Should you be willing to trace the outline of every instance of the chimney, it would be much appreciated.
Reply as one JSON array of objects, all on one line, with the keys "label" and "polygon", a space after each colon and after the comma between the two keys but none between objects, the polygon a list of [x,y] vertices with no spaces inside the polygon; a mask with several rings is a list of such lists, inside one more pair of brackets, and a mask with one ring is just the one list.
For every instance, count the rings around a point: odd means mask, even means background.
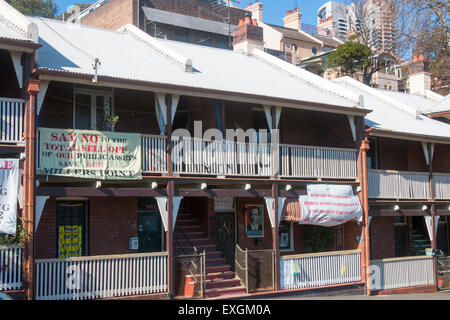
[{"label": "chimney", "polygon": [[243,54],[252,55],[254,47],[262,50],[264,49],[263,34],[263,28],[259,27],[256,19],[251,19],[252,15],[249,11],[245,13],[245,18],[240,20],[238,26],[233,35],[233,47],[234,51],[239,51],[245,53]]},{"label": "chimney", "polygon": [[285,29],[286,28],[295,29],[299,31],[301,30],[301,17],[302,15],[298,7],[292,10],[288,11],[287,11],[286,15],[283,19]]},{"label": "chimney", "polygon": [[259,2],[257,2],[254,4],[249,3],[248,7],[244,10],[251,12],[252,14],[252,18],[256,19],[258,23],[260,23],[264,20],[262,20],[263,8],[263,3]]},{"label": "chimney", "polygon": [[408,76],[409,84],[409,89],[411,94],[415,94],[426,95],[426,90],[431,90],[431,77],[428,71],[428,63],[425,61],[423,53],[418,57],[414,55],[413,60],[409,65],[409,78]]}]

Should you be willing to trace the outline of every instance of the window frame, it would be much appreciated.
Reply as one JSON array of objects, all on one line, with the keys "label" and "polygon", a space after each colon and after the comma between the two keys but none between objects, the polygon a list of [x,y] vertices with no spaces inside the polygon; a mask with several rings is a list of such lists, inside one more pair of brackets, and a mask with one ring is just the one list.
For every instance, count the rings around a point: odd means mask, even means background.
[{"label": "window frame", "polygon": [[[82,88],[74,88],[73,93],[73,114],[72,125],[74,129],[83,130],[83,129],[76,128],[76,94],[85,95],[89,95],[90,97],[91,118],[90,123],[90,128],[84,130],[97,130],[97,113],[96,98],[98,97],[111,98],[111,113],[113,117],[115,114],[115,93],[114,88],[106,90],[101,90]],[[111,132],[115,132],[114,127],[111,130]]]},{"label": "window frame", "polygon": [[[283,249],[279,248],[279,251],[284,253],[285,252],[294,252],[294,239],[293,222],[291,221],[281,221],[280,224],[283,223],[289,223],[289,229],[290,235],[289,244],[289,248],[285,248]],[[281,241],[279,241],[279,246],[280,248]],[[280,234],[278,236],[280,239]]]}]

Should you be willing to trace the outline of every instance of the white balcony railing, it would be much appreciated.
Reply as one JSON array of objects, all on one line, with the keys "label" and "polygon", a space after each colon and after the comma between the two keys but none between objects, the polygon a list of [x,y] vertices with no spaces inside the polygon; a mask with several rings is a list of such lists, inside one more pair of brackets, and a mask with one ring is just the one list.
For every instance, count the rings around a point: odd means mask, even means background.
[{"label": "white balcony railing", "polygon": [[24,111],[25,101],[22,99],[0,98],[0,113],[1,117],[0,126],[0,135],[1,142],[12,142],[16,143],[22,141],[24,126]]},{"label": "white balcony railing", "polygon": [[252,143],[241,143],[225,141],[210,141],[191,138],[184,138],[182,139],[173,137],[173,154],[172,158],[174,165],[174,173],[205,175],[222,175],[233,176],[237,175],[246,176],[270,176],[272,173],[271,158],[271,146],[267,145]]},{"label": "white balcony railing", "polygon": [[436,173],[434,175],[433,173],[434,181],[435,198],[439,200],[449,200],[450,198],[450,174],[446,174]]},{"label": "white balcony railing", "polygon": [[21,269],[21,261],[22,251],[20,246],[0,246],[0,291],[5,290],[13,290],[22,288]]},{"label": "white balcony railing", "polygon": [[167,292],[168,288],[167,273],[167,252],[151,253],[83,257],[58,259],[46,259],[36,260],[36,300],[70,300],[93,299]]},{"label": "white balcony railing", "polygon": [[[180,174],[226,176],[247,176],[270,177],[273,173],[273,166],[277,165],[273,160],[272,148],[271,144],[246,143],[226,141],[214,141],[201,139],[172,137],[172,151],[173,173]],[[357,179],[357,150],[307,146],[279,145],[279,177],[296,178],[304,178]],[[168,173],[166,152],[167,148],[167,140],[166,136],[150,135],[141,135],[142,173]],[[45,174],[40,166],[40,132],[38,128],[36,140],[37,157],[36,162],[37,174]]]},{"label": "white balcony railing", "polygon": [[371,289],[375,291],[402,288],[416,286],[434,285],[433,266],[433,258],[430,256],[413,256],[408,257],[374,260],[371,261]]},{"label": "white balcony railing", "polygon": [[358,175],[357,172],[357,158],[358,154],[356,149],[345,149],[307,146],[291,145],[282,145],[280,147],[280,166],[279,173],[281,177],[325,178],[348,179],[356,179]]},{"label": "white balcony railing", "polygon": [[430,199],[429,178],[429,174],[422,172],[407,172],[388,170],[372,170],[368,170],[368,198],[397,199]]},{"label": "white balcony railing", "polygon": [[280,281],[281,289],[286,290],[313,287],[319,287],[340,284],[361,282],[361,252],[358,250],[351,250],[349,251],[326,252],[320,253],[306,254],[287,256],[282,256],[280,260],[280,273],[281,277]]},{"label": "white balcony railing", "polygon": [[142,171],[146,173],[163,173],[167,172],[167,162],[166,145],[167,139],[165,136],[147,135],[141,135],[142,161]]}]

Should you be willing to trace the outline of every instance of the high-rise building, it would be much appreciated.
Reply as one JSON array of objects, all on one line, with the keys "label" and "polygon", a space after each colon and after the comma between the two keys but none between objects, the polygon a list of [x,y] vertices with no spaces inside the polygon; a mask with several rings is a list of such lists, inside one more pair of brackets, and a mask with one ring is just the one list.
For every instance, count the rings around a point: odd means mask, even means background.
[{"label": "high-rise building", "polygon": [[328,1],[319,8],[317,17],[318,25],[318,29],[328,35],[343,39],[347,38],[350,34],[360,34],[365,33],[362,37],[364,42],[378,52],[386,52],[393,53],[394,49],[394,39],[396,34],[395,13],[395,5],[393,0],[365,0],[358,3],[354,3],[347,5],[343,3],[335,1]]}]

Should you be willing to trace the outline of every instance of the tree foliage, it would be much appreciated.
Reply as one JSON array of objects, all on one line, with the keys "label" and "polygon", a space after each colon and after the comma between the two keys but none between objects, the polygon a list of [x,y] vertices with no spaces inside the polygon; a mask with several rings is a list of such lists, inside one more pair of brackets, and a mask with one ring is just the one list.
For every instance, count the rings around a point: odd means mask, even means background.
[{"label": "tree foliage", "polygon": [[344,75],[347,75],[354,78],[356,73],[362,73],[363,81],[366,85],[370,85],[374,73],[392,64],[395,58],[388,54],[374,54],[368,46],[362,43],[354,41],[348,41],[340,46],[329,55],[328,62],[330,68],[340,68]]},{"label": "tree foliage", "polygon": [[6,0],[7,4],[8,3],[21,13],[27,15],[37,16],[54,19],[59,9],[56,3],[52,0]]},{"label": "tree foliage", "polygon": [[449,27],[450,17],[450,2],[447,0],[396,0],[399,8],[399,25],[401,26],[400,43],[404,51],[409,50],[415,55],[424,54],[426,60],[430,62],[430,69],[432,80],[432,89],[438,91],[442,94],[448,94],[448,87],[450,80],[450,31]]}]

